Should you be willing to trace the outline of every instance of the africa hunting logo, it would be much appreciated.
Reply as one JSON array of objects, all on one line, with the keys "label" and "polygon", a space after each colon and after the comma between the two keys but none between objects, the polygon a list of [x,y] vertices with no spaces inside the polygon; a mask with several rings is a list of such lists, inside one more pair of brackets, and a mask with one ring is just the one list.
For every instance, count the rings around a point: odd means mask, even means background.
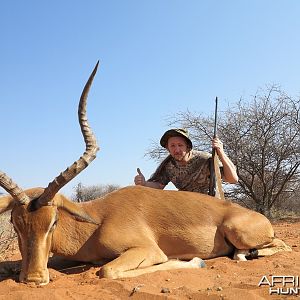
[{"label": "africa hunting logo", "polygon": [[272,275],[268,277],[268,276],[264,275],[258,284],[259,287],[264,286],[269,286],[269,294],[272,295],[300,295],[299,276],[286,276]]}]

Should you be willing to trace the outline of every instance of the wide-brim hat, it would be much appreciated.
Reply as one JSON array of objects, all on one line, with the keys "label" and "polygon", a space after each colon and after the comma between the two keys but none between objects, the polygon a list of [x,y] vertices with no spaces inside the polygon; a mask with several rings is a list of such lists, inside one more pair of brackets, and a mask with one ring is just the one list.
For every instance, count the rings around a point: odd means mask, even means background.
[{"label": "wide-brim hat", "polygon": [[167,148],[168,139],[171,137],[177,137],[177,136],[185,138],[186,141],[189,148],[192,149],[193,145],[192,146],[192,141],[190,140],[188,131],[185,129],[178,128],[174,129],[171,129],[165,132],[161,138],[160,143],[161,146],[165,148]]}]

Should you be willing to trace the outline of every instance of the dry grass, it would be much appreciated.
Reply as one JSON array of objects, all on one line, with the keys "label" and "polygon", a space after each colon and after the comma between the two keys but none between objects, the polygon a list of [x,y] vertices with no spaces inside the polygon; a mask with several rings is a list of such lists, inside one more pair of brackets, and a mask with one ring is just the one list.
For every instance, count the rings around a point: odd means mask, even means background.
[{"label": "dry grass", "polygon": [[272,208],[271,211],[271,219],[274,220],[280,220],[291,219],[299,220],[300,216],[300,211],[295,208],[294,210],[288,209],[280,209]]},{"label": "dry grass", "polygon": [[18,251],[17,240],[17,236],[10,221],[10,212],[7,212],[0,215],[0,261],[4,261],[17,251]]}]

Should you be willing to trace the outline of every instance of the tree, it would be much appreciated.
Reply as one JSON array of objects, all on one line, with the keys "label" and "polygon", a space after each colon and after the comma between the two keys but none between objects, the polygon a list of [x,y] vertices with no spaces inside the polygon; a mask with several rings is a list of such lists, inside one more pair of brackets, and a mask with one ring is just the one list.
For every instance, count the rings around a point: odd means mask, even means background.
[{"label": "tree", "polygon": [[[218,135],[223,142],[225,150],[236,166],[239,179],[239,184],[225,188],[227,196],[270,217],[271,210],[279,202],[289,201],[299,188],[300,170],[300,117],[299,113],[300,107],[300,101],[290,97],[277,86],[273,85],[257,92],[248,103],[242,98],[232,107],[228,107],[223,113],[219,113]],[[210,141],[212,137],[214,120],[213,116],[207,117],[187,111],[177,114],[169,119],[168,125],[188,128],[195,145],[198,149],[210,151]],[[163,155],[158,146],[152,146],[147,153],[151,158],[160,159]]]},{"label": "tree", "polygon": [[71,197],[72,200],[78,202],[83,202],[92,200],[103,196],[111,192],[120,188],[120,186],[111,184],[105,185],[99,185],[85,186],[81,183],[78,183],[74,188],[75,192]]}]

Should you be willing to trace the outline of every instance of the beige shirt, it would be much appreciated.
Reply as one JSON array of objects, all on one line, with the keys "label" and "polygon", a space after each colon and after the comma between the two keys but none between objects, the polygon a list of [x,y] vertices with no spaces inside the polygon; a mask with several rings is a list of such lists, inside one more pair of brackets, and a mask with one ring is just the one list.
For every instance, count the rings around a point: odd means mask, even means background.
[{"label": "beige shirt", "polygon": [[161,164],[156,171],[148,181],[158,182],[162,184],[162,185],[166,185],[170,182],[172,182],[178,190],[185,191],[198,192],[207,194],[209,190],[210,173],[209,168],[209,162],[212,154],[206,152],[200,151],[192,150],[192,156],[190,160],[183,166],[178,164],[175,159],[170,156],[165,160]]}]

